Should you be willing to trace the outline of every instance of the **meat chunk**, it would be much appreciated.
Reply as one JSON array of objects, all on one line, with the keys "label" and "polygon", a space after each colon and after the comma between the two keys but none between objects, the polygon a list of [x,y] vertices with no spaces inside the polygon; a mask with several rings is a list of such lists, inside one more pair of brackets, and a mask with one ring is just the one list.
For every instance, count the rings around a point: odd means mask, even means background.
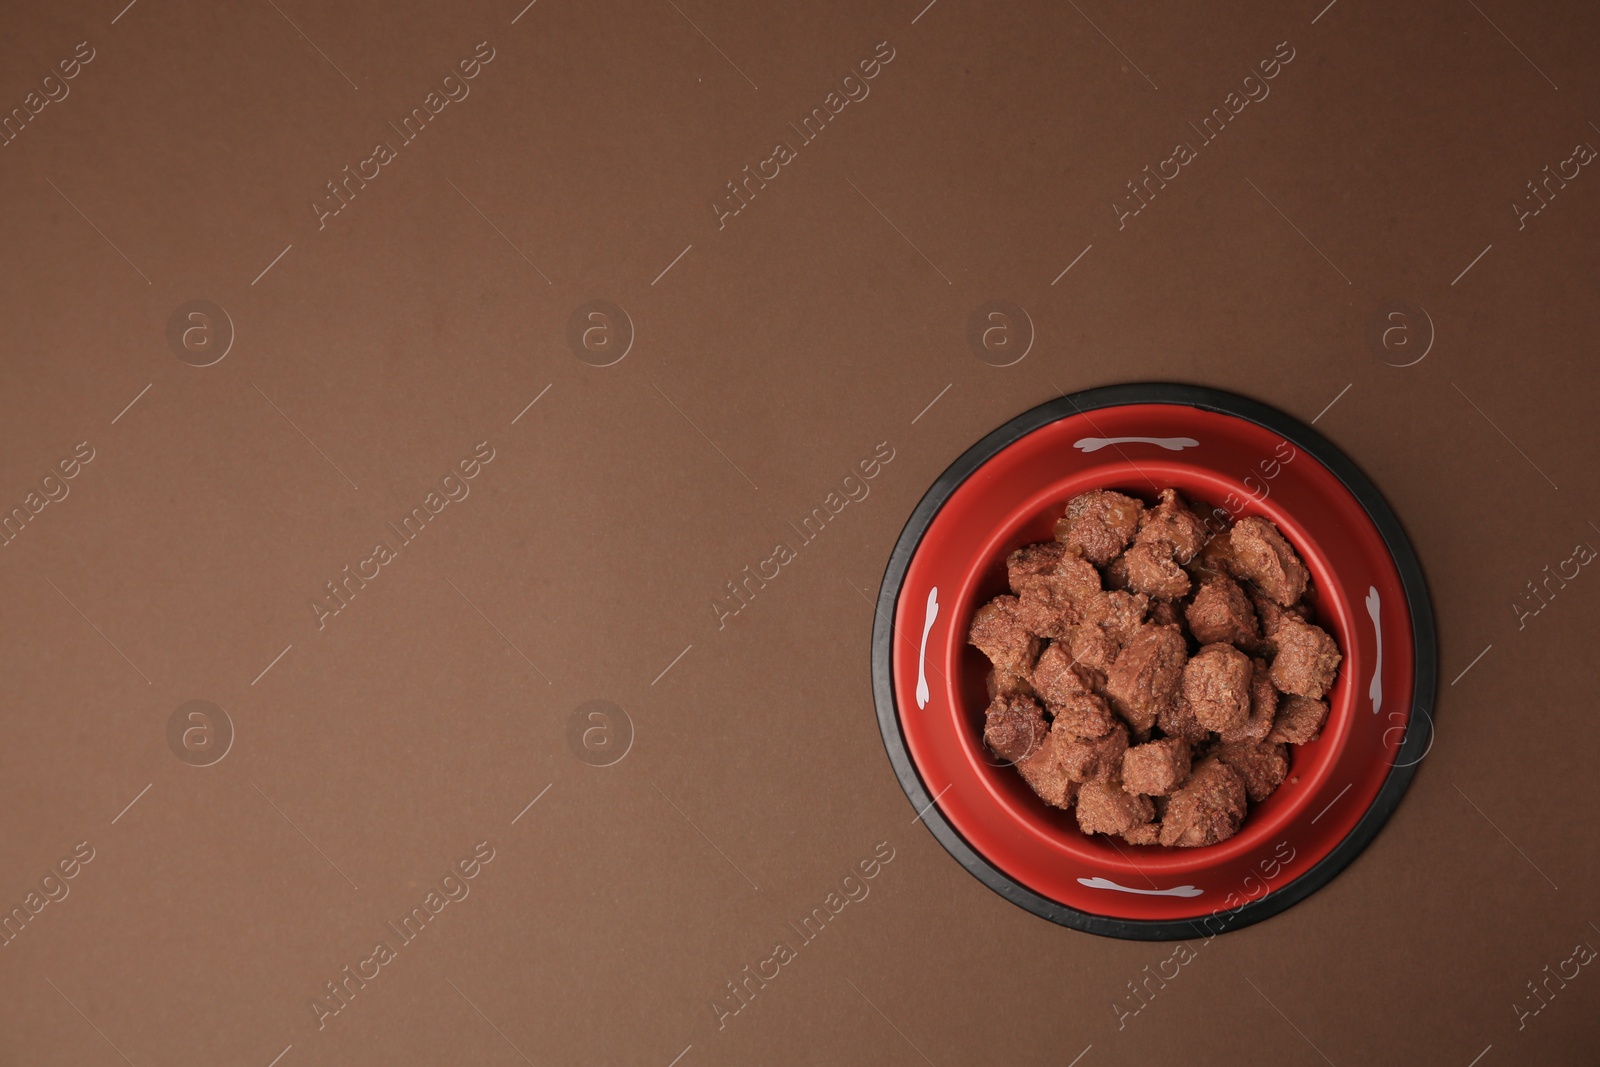
[{"label": "meat chunk", "polygon": [[1207,758],[1195,767],[1188,782],[1171,796],[1162,819],[1159,841],[1162,845],[1172,847],[1200,847],[1226,840],[1236,833],[1247,809],[1245,784],[1238,774],[1219,760]]},{"label": "meat chunk", "polygon": [[1174,700],[1183,672],[1188,649],[1178,627],[1147,624],[1140,627],[1124,647],[1107,673],[1106,689],[1113,708],[1138,736],[1147,736],[1160,714]]},{"label": "meat chunk", "polygon": [[1269,667],[1265,659],[1253,659],[1250,687],[1250,712],[1248,720],[1239,728],[1219,732],[1223,742],[1259,742],[1265,740],[1273,725],[1278,703],[1278,693],[1269,676]]},{"label": "meat chunk", "polygon": [[1042,710],[1037,702],[1029,697],[1018,695],[999,695],[992,700],[985,713],[984,739],[990,750],[1003,759],[1018,763],[1046,745],[1050,727],[1044,722]]},{"label": "meat chunk", "polygon": [[1108,590],[1117,590],[1126,591],[1129,587],[1126,554],[1115,557],[1103,570],[1103,587]]},{"label": "meat chunk", "polygon": [[1169,488],[1161,491],[1157,505],[1143,514],[1135,540],[1137,544],[1160,547],[1179,565],[1188,564],[1205,543],[1206,531],[1203,523],[1184,503],[1175,490]]},{"label": "meat chunk", "polygon": [[1188,777],[1191,766],[1190,744],[1180,738],[1173,737],[1150,742],[1129,748],[1123,755],[1121,775],[1125,790],[1131,793],[1147,795],[1167,795],[1177,789]]},{"label": "meat chunk", "polygon": [[1143,620],[1149,602],[1146,596],[1116,591],[1107,591],[1092,597],[1084,606],[1083,620],[1073,631],[1070,638],[1070,651],[1082,663],[1101,670],[1107,670],[1116,659],[1122,647],[1132,636]]},{"label": "meat chunk", "polygon": [[1159,833],[1160,827],[1158,822],[1152,821],[1137,825],[1123,832],[1121,836],[1127,844],[1138,845],[1157,845],[1159,841]]},{"label": "meat chunk", "polygon": [[1092,781],[1083,785],[1078,795],[1077,816],[1080,828],[1086,833],[1121,834],[1143,824],[1149,823],[1154,813],[1153,803],[1146,797],[1129,794],[1115,779],[1100,781]]},{"label": "meat chunk", "polygon": [[1225,643],[1252,645],[1260,637],[1259,625],[1249,600],[1236,581],[1226,576],[1219,575],[1205,580],[1186,609],[1185,616],[1196,641],[1202,644]]},{"label": "meat chunk", "polygon": [[1020,580],[1053,572],[1066,551],[1066,546],[1058,542],[1044,542],[1024,546],[1011,553],[1007,560],[1008,583],[1013,593],[1021,596]]},{"label": "meat chunk", "polygon": [[1309,574],[1293,549],[1270,521],[1258,516],[1251,516],[1240,520],[1233,527],[1230,538],[1235,573],[1252,582],[1277,604],[1287,607],[1299,600],[1305,589]]},{"label": "meat chunk", "polygon": [[1104,566],[1126,546],[1138,528],[1143,508],[1142,502],[1119,493],[1105,490],[1096,490],[1075,496],[1068,504],[1064,516],[1056,522],[1055,539],[1066,544],[1069,551],[1079,555],[1098,566]]},{"label": "meat chunk", "polygon": [[1121,723],[1115,723],[1107,734],[1100,738],[1084,740],[1074,738],[1064,729],[1052,729],[1050,746],[1067,777],[1078,782],[1112,778],[1120,773],[1122,756],[1128,746],[1128,732]]},{"label": "meat chunk", "polygon": [[1073,694],[1065,702],[1049,706],[1053,716],[1053,730],[1062,732],[1072,739],[1089,740],[1105,737],[1118,722],[1104,699],[1093,693]]},{"label": "meat chunk", "polygon": [[1029,677],[991,669],[988,676],[987,685],[988,696],[992,700],[999,695],[1020,695],[1030,697],[1036,696],[1034,688]]},{"label": "meat chunk", "polygon": [[1186,623],[1180,607],[1172,601],[1158,599],[1151,602],[1148,614],[1148,621],[1160,625],[1173,625],[1178,626],[1181,632],[1185,632]]},{"label": "meat chunk", "polygon": [[1299,696],[1287,696],[1280,705],[1271,730],[1265,740],[1300,745],[1317,740],[1329,713],[1329,707],[1326,702]]},{"label": "meat chunk", "polygon": [[1066,638],[1074,625],[1081,620],[1084,605],[1101,591],[1100,576],[1093,566],[1077,556],[1065,556],[1052,569],[1044,573],[1019,575],[1013,584],[1019,593],[1018,618],[1029,631],[1043,637]]},{"label": "meat chunk", "polygon": [[1204,742],[1210,738],[1211,732],[1195,718],[1192,707],[1184,696],[1180,685],[1177,696],[1169,707],[1163,710],[1158,719],[1158,727],[1169,737],[1180,738],[1191,743]]},{"label": "meat chunk", "polygon": [[1092,691],[1063,641],[1052,641],[1040,654],[1034,666],[1031,677],[1033,688],[1047,705],[1065,703],[1069,697]]},{"label": "meat chunk", "polygon": [[1282,692],[1315,700],[1322,698],[1331,686],[1342,658],[1332,637],[1318,626],[1290,617],[1283,622],[1274,637],[1278,649],[1270,669],[1273,684]]},{"label": "meat chunk", "polygon": [[1051,745],[1046,743],[1016,765],[1018,772],[1040,798],[1049,805],[1063,809],[1071,807],[1078,792],[1079,784],[1068,778],[1056,757]]},{"label": "meat chunk", "polygon": [[1199,723],[1209,729],[1221,732],[1239,729],[1247,723],[1250,713],[1250,685],[1252,666],[1250,659],[1229,644],[1213,644],[1204,647],[1184,666],[1182,676],[1183,693]]},{"label": "meat chunk", "polygon": [[1039,639],[1025,628],[1018,616],[1019,600],[1013,596],[999,596],[976,611],[969,632],[969,641],[989,658],[997,671],[1019,675],[1030,673],[1039,648]]},{"label": "meat chunk", "polygon": [[1242,779],[1248,800],[1255,804],[1263,801],[1274,792],[1287,776],[1289,761],[1286,748],[1283,744],[1272,742],[1236,742],[1220,744],[1213,752],[1215,758],[1229,767]]},{"label": "meat chunk", "polygon": [[1139,543],[1132,546],[1121,558],[1125,563],[1128,589],[1164,600],[1173,600],[1187,595],[1191,587],[1190,576],[1175,562],[1170,546],[1165,544]]},{"label": "meat chunk", "polygon": [[1193,578],[1200,581],[1219,576],[1232,576],[1234,572],[1231,543],[1230,528],[1212,529],[1208,527],[1207,537],[1202,547],[1191,560],[1187,567]]}]

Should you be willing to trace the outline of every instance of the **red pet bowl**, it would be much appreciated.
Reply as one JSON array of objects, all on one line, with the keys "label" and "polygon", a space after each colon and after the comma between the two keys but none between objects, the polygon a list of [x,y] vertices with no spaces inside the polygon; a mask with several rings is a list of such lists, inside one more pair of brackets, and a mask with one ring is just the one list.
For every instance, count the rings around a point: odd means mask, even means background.
[{"label": "red pet bowl", "polygon": [[[880,593],[873,637],[873,683],[880,727],[893,768],[923,822],[966,869],[1007,899],[1056,923],[1108,936],[1155,941],[1205,936],[1251,924],[1289,907],[1325,884],[1370,842],[1394,809],[1431,742],[1437,661],[1431,609],[1420,567],[1396,517],[1352,462],[1311,428],[1267,406],[1221,391],[1171,384],[1136,384],[1090,390],[1036,407],[988,435],[943,473],[916,507],[890,558]],[[1344,655],[1320,739],[1291,749],[1290,777],[1266,802],[1252,806],[1238,835],[1214,846],[1184,849],[1129,845],[1080,833],[1072,814],[1045,806],[1010,765],[990,754],[982,742],[988,661],[965,640],[974,609],[1006,589],[1005,558],[1020,545],[1049,539],[1068,499],[1089,489],[1112,488],[1149,500],[1167,486],[1240,516],[1261,515],[1273,521],[1299,551],[1318,591],[1318,623],[1335,636]]]}]

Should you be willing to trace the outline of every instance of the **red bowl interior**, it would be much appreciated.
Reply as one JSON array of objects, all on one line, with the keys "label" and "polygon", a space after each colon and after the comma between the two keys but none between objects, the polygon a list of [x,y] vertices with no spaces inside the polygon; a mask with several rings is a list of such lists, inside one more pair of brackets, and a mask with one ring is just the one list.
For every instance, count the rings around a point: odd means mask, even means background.
[{"label": "red bowl interior", "polygon": [[[1325,466],[1272,431],[1239,417],[1173,404],[1140,404],[1103,408],[1046,424],[1002,450],[958,486],[934,518],[911,559],[897,604],[893,662],[897,709],[912,761],[946,819],[988,862],[1043,897],[1091,914],[1137,920],[1198,918],[1254,901],[1301,876],[1349,832],[1377,794],[1406,734],[1413,682],[1411,622],[1398,572],[1376,527],[1360,504]],[[1072,496],[1092,488],[1111,488],[1147,499],[1168,485],[1239,517],[1260,514],[1277,524],[1305,561],[1317,592],[1318,622],[1336,638],[1345,656],[1329,699],[1331,715],[1317,742],[1291,747],[1289,779],[1266,801],[1252,807],[1240,832],[1225,843],[1193,850],[1138,846],[1080,833],[1073,814],[1046,806],[1011,767],[988,752],[981,739],[988,662],[965,638],[972,613],[987,600],[1006,591],[1005,558],[1018,546],[1052,538],[1054,521]],[[921,654],[930,592],[938,605]],[[918,706],[918,667],[926,673],[928,701]]]}]

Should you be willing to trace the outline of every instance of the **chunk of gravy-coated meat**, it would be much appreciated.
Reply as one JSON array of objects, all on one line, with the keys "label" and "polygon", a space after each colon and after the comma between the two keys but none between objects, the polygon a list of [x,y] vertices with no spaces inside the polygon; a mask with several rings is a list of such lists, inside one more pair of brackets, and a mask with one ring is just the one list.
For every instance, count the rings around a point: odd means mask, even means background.
[{"label": "chunk of gravy-coated meat", "polygon": [[1281,625],[1274,637],[1277,648],[1270,670],[1273,683],[1282,692],[1315,700],[1323,697],[1333,683],[1342,657],[1332,637],[1319,627],[1290,617]]},{"label": "chunk of gravy-coated meat", "polygon": [[1113,708],[1138,736],[1145,736],[1156,723],[1161,712],[1174,701],[1183,672],[1188,648],[1177,626],[1146,624],[1137,631],[1124,647],[1108,672],[1106,687]]},{"label": "chunk of gravy-coated meat", "polygon": [[1171,558],[1179,565],[1188,564],[1204,545],[1207,537],[1204,524],[1183,502],[1175,490],[1169,488],[1161,491],[1158,504],[1145,512],[1134,539],[1137,544],[1163,547]]},{"label": "chunk of gravy-coated meat", "polygon": [[1271,795],[1287,776],[1289,761],[1286,748],[1283,744],[1272,742],[1232,742],[1218,745],[1211,755],[1232,769],[1242,779],[1248,799],[1253,803],[1259,803]]},{"label": "chunk of gravy-coated meat", "polygon": [[1239,520],[1234,526],[1230,538],[1235,573],[1253,583],[1277,604],[1287,607],[1301,598],[1309,578],[1308,571],[1273,523],[1257,515]]},{"label": "chunk of gravy-coated meat", "polygon": [[1071,652],[1080,662],[1101,670],[1107,670],[1116,659],[1123,645],[1130,640],[1141,624],[1148,609],[1149,599],[1143,595],[1108,590],[1091,598],[1085,606],[1083,621],[1074,629],[1070,639]]},{"label": "chunk of gravy-coated meat", "polygon": [[1080,782],[1114,777],[1120,773],[1122,756],[1128,747],[1128,732],[1120,722],[1114,724],[1110,732],[1100,738],[1089,740],[1074,739],[1065,729],[1052,729],[1050,746],[1066,775],[1073,780]]},{"label": "chunk of gravy-coated meat", "polygon": [[1201,644],[1226,643],[1251,645],[1259,638],[1259,625],[1250,601],[1241,588],[1232,578],[1218,575],[1204,581],[1185,610],[1185,616],[1194,639]]},{"label": "chunk of gravy-coated meat", "polygon": [[1270,678],[1268,663],[1258,658],[1253,660],[1250,684],[1250,714],[1246,722],[1238,728],[1219,732],[1221,739],[1226,742],[1257,742],[1265,740],[1273,726],[1278,704],[1278,693]]},{"label": "chunk of gravy-coated meat", "polygon": [[1190,577],[1174,560],[1170,546],[1163,544],[1139,543],[1129,548],[1121,558],[1125,564],[1128,589],[1163,600],[1173,600],[1187,595],[1191,587]]},{"label": "chunk of gravy-coated meat", "polygon": [[1183,693],[1200,724],[1219,732],[1236,730],[1243,727],[1249,719],[1251,703],[1250,684],[1253,669],[1250,659],[1229,644],[1212,644],[1202,648],[1184,667],[1182,681]]},{"label": "chunk of gravy-coated meat", "polygon": [[991,669],[988,675],[987,692],[990,699],[1003,695],[1018,695],[1034,697],[1036,693],[1029,677]]},{"label": "chunk of gravy-coated meat", "polygon": [[1239,775],[1226,765],[1212,757],[1197,764],[1188,782],[1170,797],[1161,823],[1160,844],[1171,847],[1200,847],[1226,840],[1236,833],[1247,810],[1246,787]]},{"label": "chunk of gravy-coated meat", "polygon": [[1067,549],[1102,567],[1123,550],[1138,528],[1144,505],[1138,500],[1113,491],[1097,490],[1075,496],[1068,504],[1064,516],[1056,522],[1055,538],[1067,545]]},{"label": "chunk of gravy-coated meat", "polygon": [[1191,767],[1191,756],[1189,743],[1180,738],[1170,737],[1129,748],[1123,755],[1121,776],[1126,790],[1131,793],[1155,796],[1169,794],[1181,786],[1188,777]]},{"label": "chunk of gravy-coated meat", "polygon": [[1086,782],[1077,796],[1077,817],[1080,828],[1086,833],[1120,834],[1151,821],[1155,809],[1149,798],[1128,793],[1115,779]]},{"label": "chunk of gravy-coated meat", "polygon": [[969,641],[987,656],[998,671],[1013,674],[1026,674],[1030,672],[1039,649],[1039,639],[1025,628],[1018,617],[1018,598],[1011,596],[1000,596],[978,609],[973,618],[969,632]]},{"label": "chunk of gravy-coated meat", "polygon": [[991,752],[1003,759],[1018,763],[1046,745],[1050,729],[1043,719],[1042,709],[1034,699],[1020,695],[994,697],[986,710],[984,738]]},{"label": "chunk of gravy-coated meat", "polygon": [[1157,725],[1169,737],[1180,738],[1191,743],[1198,743],[1206,741],[1211,737],[1211,732],[1195,718],[1192,708],[1184,696],[1180,685],[1177,695],[1171,705],[1159,715]]},{"label": "chunk of gravy-coated meat", "polygon": [[1293,695],[1285,697],[1280,704],[1267,740],[1299,745],[1317,740],[1329,714],[1329,705],[1323,701]]},{"label": "chunk of gravy-coated meat", "polygon": [[1019,593],[1018,618],[1025,627],[1039,636],[1055,638],[1067,637],[1072,627],[1081,620],[1084,608],[1101,591],[1100,576],[1093,566],[1081,558],[1069,555],[1059,560],[1054,568],[1044,573],[1019,576],[1015,583]]},{"label": "chunk of gravy-coated meat", "polygon": [[1053,729],[1077,740],[1092,740],[1106,736],[1118,721],[1102,697],[1092,693],[1070,695],[1064,702],[1049,705],[1053,718]]},{"label": "chunk of gravy-coated meat", "polygon": [[1064,703],[1072,696],[1091,692],[1092,688],[1064,642],[1052,641],[1039,656],[1031,675],[1033,689],[1047,705]]},{"label": "chunk of gravy-coated meat", "polygon": [[1007,570],[1008,582],[1012,592],[1020,596],[1022,590],[1019,586],[1019,580],[1053,572],[1066,551],[1066,546],[1058,542],[1044,542],[1024,546],[1011,553],[1007,560]]},{"label": "chunk of gravy-coated meat", "polygon": [[1016,765],[1018,772],[1039,797],[1046,803],[1054,807],[1065,809],[1071,807],[1078,792],[1078,783],[1069,779],[1057,760],[1051,745],[1045,744]]}]

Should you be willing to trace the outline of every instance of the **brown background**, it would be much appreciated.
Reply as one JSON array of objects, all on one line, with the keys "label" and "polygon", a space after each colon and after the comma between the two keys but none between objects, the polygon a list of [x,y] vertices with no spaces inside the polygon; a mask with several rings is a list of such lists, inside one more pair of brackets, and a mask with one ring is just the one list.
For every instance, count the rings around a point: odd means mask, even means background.
[{"label": "brown background", "polygon": [[[1586,168],[1520,231],[1511,203],[1596,130],[1596,16],[1582,6],[1490,2],[1181,5],[738,4],[720,0],[425,4],[102,1],[7,9],[0,32],[0,106],[14,108],[84,39],[96,56],[0,155],[1,504],[9,511],[81,440],[96,456],[0,555],[4,753],[0,771],[0,903],[11,909],[81,840],[96,856],[0,955],[0,1062],[21,1064],[668,1063],[1440,1063],[1593,1063],[1600,978],[1586,969],[1519,1030],[1515,1006],[1583,940],[1597,946],[1592,604],[1600,581],[1586,569],[1520,629],[1513,603],[1584,541],[1600,547],[1592,341],[1600,180]],[[1407,524],[1430,578],[1442,635],[1438,741],[1388,828],[1346,874],[1283,916],[1219,939],[1119,1030],[1128,984],[1174,951],[1061,930],[1006,903],[960,870],[913,817],[878,741],[868,681],[869,601],[906,514],[946,463],[993,426],[1060,391],[1147,378],[1236,388],[1317,424],[1373,476]],[[484,439],[496,457],[425,533],[320,631],[309,601]],[[824,534],[720,631],[710,601],[885,440],[896,458]],[[311,1002],[481,840],[496,850],[471,887],[320,1031]],[[710,1004],[883,841],[895,852],[870,889],[720,1031]],[[885,39],[896,58],[723,230],[708,204]],[[309,204],[483,40],[496,58],[322,230]],[[1120,232],[1110,204],[1284,40],[1296,58]],[[622,363],[588,366],[565,342],[568,316],[596,297],[626,308],[637,337]],[[995,298],[1025,307],[1036,335],[1026,359],[999,370],[968,350],[967,317]],[[220,304],[237,334],[224,360],[196,369],[168,348],[168,317],[197,297]],[[220,763],[189,767],[167,745],[167,720],[191,698],[223,707],[237,735]],[[575,708],[594,698],[622,706],[634,736],[620,763],[592,767],[567,742]],[[1395,300],[1414,302],[1388,347],[1371,339]]]}]

